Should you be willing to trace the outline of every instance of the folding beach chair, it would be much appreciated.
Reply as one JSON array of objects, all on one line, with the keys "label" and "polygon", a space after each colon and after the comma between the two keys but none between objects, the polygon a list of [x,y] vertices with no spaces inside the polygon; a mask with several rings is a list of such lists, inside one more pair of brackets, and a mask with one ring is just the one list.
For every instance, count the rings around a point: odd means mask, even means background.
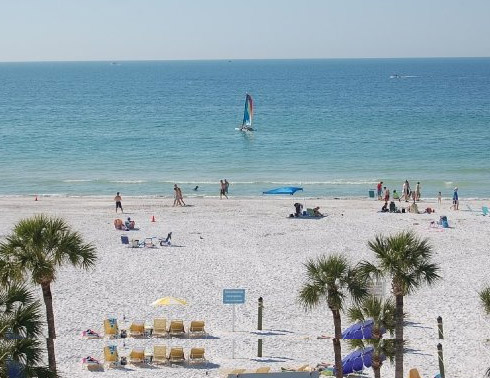
[{"label": "folding beach chair", "polygon": [[184,363],[185,361],[183,349],[182,347],[173,347],[170,349],[169,358],[169,362],[174,363]]},{"label": "folding beach chair", "polygon": [[168,333],[166,323],[166,319],[164,318],[155,318],[154,320],[153,327],[153,331],[152,335],[158,337],[167,337]]},{"label": "folding beach chair", "polygon": [[166,345],[154,345],[153,350],[153,358],[152,362],[156,364],[166,364],[168,361],[166,349]]},{"label": "folding beach chair", "polygon": [[169,331],[169,335],[172,336],[183,336],[185,335],[185,331],[183,321],[181,320],[172,320],[170,324]]},{"label": "folding beach chair", "polygon": [[104,319],[104,337],[115,338],[119,337],[119,330],[117,322],[117,319],[114,318]]},{"label": "folding beach chair", "polygon": [[129,356],[129,363],[134,364],[140,364],[145,362],[145,348],[139,347],[137,348],[133,348]]},{"label": "folding beach chair", "polygon": [[269,373],[270,369],[270,367],[262,367],[258,368],[255,372],[256,373],[260,373],[264,374],[265,373]]},{"label": "folding beach chair", "polygon": [[191,348],[189,356],[189,363],[202,363],[206,362],[205,355],[205,349],[203,348]]},{"label": "folding beach chair", "polygon": [[109,345],[111,346],[106,346],[104,349],[104,366],[106,365],[109,367],[115,367],[119,366],[119,357],[116,345]]},{"label": "folding beach chair", "polygon": [[140,320],[136,321],[135,321],[130,325],[129,332],[129,336],[132,337],[138,337],[145,336],[145,322]]},{"label": "folding beach chair", "polygon": [[189,332],[189,336],[204,336],[206,335],[205,326],[205,322],[203,321],[191,321],[190,326],[188,332]]}]

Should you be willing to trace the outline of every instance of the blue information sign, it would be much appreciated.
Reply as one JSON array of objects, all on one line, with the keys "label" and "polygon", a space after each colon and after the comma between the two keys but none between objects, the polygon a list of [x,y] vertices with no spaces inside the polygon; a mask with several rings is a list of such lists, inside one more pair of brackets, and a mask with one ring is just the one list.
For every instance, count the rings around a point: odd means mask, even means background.
[{"label": "blue information sign", "polygon": [[245,289],[223,289],[223,304],[241,304],[245,303]]}]

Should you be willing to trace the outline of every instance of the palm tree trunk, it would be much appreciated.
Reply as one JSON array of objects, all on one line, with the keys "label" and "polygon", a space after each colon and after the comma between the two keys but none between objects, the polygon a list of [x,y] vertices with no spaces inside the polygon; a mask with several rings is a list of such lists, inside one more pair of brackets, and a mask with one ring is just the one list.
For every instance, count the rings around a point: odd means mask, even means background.
[{"label": "palm tree trunk", "polygon": [[342,358],[341,347],[342,332],[341,327],[341,318],[339,310],[332,310],[334,323],[335,336],[333,340],[333,344],[335,360],[336,378],[342,378],[343,376]]},{"label": "palm tree trunk", "polygon": [[380,370],[382,365],[381,361],[378,360],[378,358],[373,358],[372,365],[373,370],[374,374],[374,378],[381,378]]},{"label": "palm tree trunk", "polygon": [[53,306],[51,289],[50,288],[50,282],[41,284],[46,311],[47,322],[48,326],[48,331],[47,346],[49,367],[52,372],[56,373],[56,363],[55,354],[54,341],[56,338],[55,327]]},{"label": "palm tree trunk", "polygon": [[404,301],[403,295],[396,295],[396,307],[395,322],[396,320],[395,329],[395,378],[403,378],[403,299]]}]

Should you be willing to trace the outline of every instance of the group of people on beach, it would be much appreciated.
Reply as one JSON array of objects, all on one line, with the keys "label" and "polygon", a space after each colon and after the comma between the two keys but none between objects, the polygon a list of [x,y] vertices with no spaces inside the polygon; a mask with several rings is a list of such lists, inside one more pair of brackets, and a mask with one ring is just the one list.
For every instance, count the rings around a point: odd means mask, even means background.
[{"label": "group of people on beach", "polygon": [[[174,199],[173,206],[186,206],[185,202],[184,202],[181,188],[176,184],[174,184]],[[228,195],[229,187],[230,183],[225,178],[220,181],[220,200],[224,195],[228,200]],[[120,192],[117,192],[114,198],[115,203],[116,207],[116,214],[120,208],[121,212],[123,214],[122,199]],[[197,186],[192,190],[197,191],[199,186]]]},{"label": "group of people on beach", "polygon": [[[421,195],[421,187],[420,182],[417,182],[415,189],[416,190],[412,190],[408,181],[406,179],[402,186],[402,196],[395,190],[393,190],[392,198],[399,201],[404,200],[408,203],[411,198],[414,202],[416,201],[420,201]],[[377,192],[378,200],[383,200],[389,203],[391,194],[389,189],[383,185],[383,181],[380,181],[377,185]]]},{"label": "group of people on beach", "polygon": [[[406,179],[402,186],[402,193],[401,197],[396,190],[393,190],[392,198],[393,200],[389,207],[394,207],[394,201],[398,200],[399,203],[401,200],[405,200],[405,202],[409,202],[411,198],[413,202],[408,209],[411,212],[418,212],[416,202],[420,201],[421,195],[421,187],[420,182],[417,182],[415,189],[416,190],[412,190],[408,181]],[[385,186],[383,185],[383,181],[379,181],[377,185],[377,194],[378,200],[381,200],[385,202],[384,206],[382,208],[381,212],[392,211],[388,209],[388,203],[390,202],[391,196],[390,190]],[[459,210],[459,202],[458,187],[455,186],[452,199],[452,205],[450,208],[455,210]],[[442,203],[442,194],[439,190],[437,197],[439,207]]]}]

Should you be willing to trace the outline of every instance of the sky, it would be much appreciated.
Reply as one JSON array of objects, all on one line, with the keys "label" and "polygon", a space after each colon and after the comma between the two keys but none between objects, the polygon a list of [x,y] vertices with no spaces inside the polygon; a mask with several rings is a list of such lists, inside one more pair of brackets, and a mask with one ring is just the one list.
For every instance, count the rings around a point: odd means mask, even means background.
[{"label": "sky", "polygon": [[311,58],[463,57],[490,56],[490,0],[301,0],[33,0],[0,0],[0,61],[166,60],[209,59],[288,59]]}]

